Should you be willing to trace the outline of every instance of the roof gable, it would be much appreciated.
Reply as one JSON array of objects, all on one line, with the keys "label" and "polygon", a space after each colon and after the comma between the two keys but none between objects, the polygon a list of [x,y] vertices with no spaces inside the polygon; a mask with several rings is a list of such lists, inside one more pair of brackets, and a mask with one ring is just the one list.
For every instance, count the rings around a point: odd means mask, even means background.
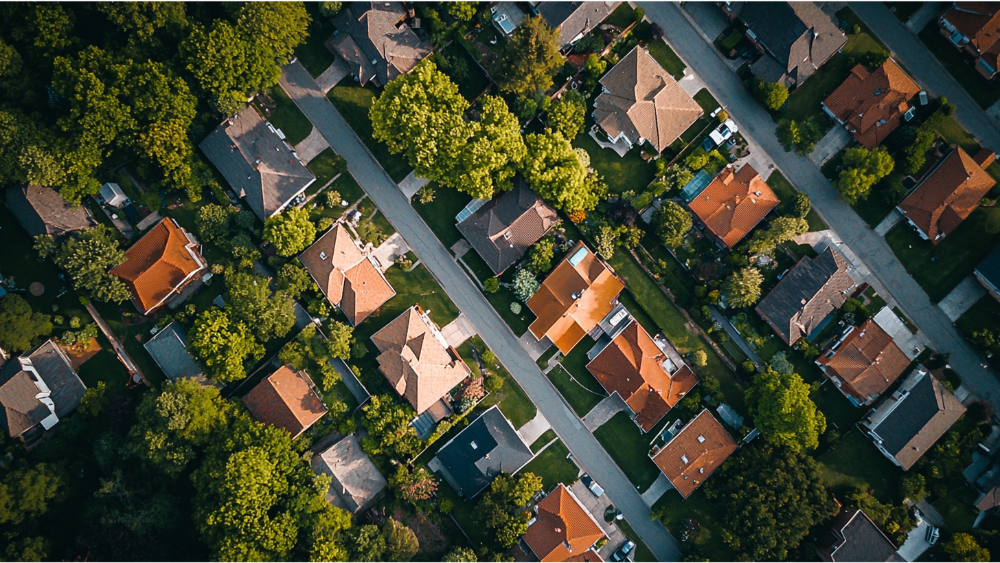
[{"label": "roof gable", "polygon": [[535,521],[529,527],[523,539],[542,562],[558,562],[565,561],[572,556],[584,553],[599,540],[605,536],[603,531],[594,518],[564,484],[560,484],[535,506]]},{"label": "roof gable", "polygon": [[21,186],[12,187],[7,190],[7,201],[11,210],[25,230],[33,237],[45,234],[58,237],[74,231],[90,228],[99,224],[82,204],[75,207],[69,203],[53,188],[25,184]]},{"label": "roof gable", "polygon": [[870,72],[861,64],[857,64],[845,80],[823,103],[839,120],[847,124],[853,136],[864,146],[871,149],[877,146],[899,126],[901,117],[909,108],[908,101],[920,91],[919,86],[890,58],[874,71]]},{"label": "roof gable", "polygon": [[825,365],[828,372],[842,379],[848,386],[846,390],[862,403],[878,396],[887,390],[909,365],[910,361],[895,342],[892,337],[873,320],[869,319],[860,327],[856,327],[840,344],[836,350],[824,354],[816,361]]},{"label": "roof gable", "polygon": [[[3,414],[0,418],[0,425],[13,437],[19,436],[39,424],[52,414],[53,410],[39,400],[38,395],[47,392],[56,416],[62,418],[68,415],[78,406],[86,388],[74,370],[67,357],[54,341],[50,339],[35,347],[17,358],[13,358],[0,366],[0,405],[3,409]],[[42,381],[36,381],[35,375],[23,366],[21,361],[28,362]]]},{"label": "roof gable", "polygon": [[405,22],[406,9],[401,2],[353,2],[345,5],[343,10],[333,20],[339,34],[333,38],[332,47],[349,65],[353,74],[358,78],[362,85],[373,79],[382,87],[401,74],[410,73],[417,63],[431,53],[431,46],[420,39]]},{"label": "roof gable", "polygon": [[746,164],[737,171],[728,166],[720,172],[704,190],[687,205],[705,225],[714,236],[723,242],[728,248],[732,248],[741,240],[772,210],[780,203],[779,199],[751,165]]},{"label": "roof gable", "polygon": [[997,182],[959,146],[953,145],[953,151],[942,159],[934,169],[899,206],[909,220],[914,223],[934,244],[942,236],[948,235],[978,207],[980,200]]},{"label": "roof gable", "polygon": [[288,431],[294,439],[325,414],[327,409],[313,387],[312,381],[305,372],[295,370],[290,364],[280,368],[270,376],[262,381],[243,398],[243,402],[256,420]]},{"label": "roof gable", "polygon": [[332,480],[327,496],[328,501],[354,514],[363,509],[385,489],[387,482],[372,461],[363,450],[355,435],[351,434],[318,455],[314,456],[311,463],[313,471],[331,476]]},{"label": "roof gable", "polygon": [[535,9],[550,27],[559,31],[559,42],[561,50],[567,48],[580,36],[598,27],[621,3],[601,1],[579,2],[543,1],[545,2],[535,2]]},{"label": "roof gable", "polygon": [[690,421],[665,445],[650,457],[685,499],[696,489],[737,449],[737,445],[708,409],[704,409]]},{"label": "roof gable", "polygon": [[[831,18],[811,2],[744,2],[739,8],[739,16],[765,48],[770,56],[763,56],[754,66],[754,74],[770,82],[781,82],[788,86],[800,85],[841,48],[846,42],[846,37],[838,28]],[[769,67],[769,73],[758,73],[758,66]]]},{"label": "roof gable", "polygon": [[532,452],[495,404],[485,411],[439,450],[436,457],[440,462],[449,481],[463,497],[469,499],[474,497],[489,485],[493,478],[501,473],[513,474],[532,459]]}]

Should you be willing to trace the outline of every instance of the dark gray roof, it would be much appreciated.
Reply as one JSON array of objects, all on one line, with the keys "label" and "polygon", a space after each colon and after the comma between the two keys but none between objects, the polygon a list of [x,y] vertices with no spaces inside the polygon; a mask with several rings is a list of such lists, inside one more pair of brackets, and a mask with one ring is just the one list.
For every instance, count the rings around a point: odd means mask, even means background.
[{"label": "dark gray roof", "polygon": [[[892,411],[883,419],[870,429],[882,440],[881,445],[883,449],[891,454],[907,469],[935,444],[964,412],[965,408],[952,393],[947,390],[930,374],[920,371],[909,376],[917,379],[907,394],[899,397]],[[876,411],[887,408],[894,396],[886,399],[876,407]]]},{"label": "dark gray roof", "polygon": [[0,366],[0,403],[4,412],[0,419],[0,424],[13,437],[18,436],[42,422],[52,411],[36,397],[46,386],[50,392],[49,397],[54,404],[55,414],[60,418],[65,417],[77,407],[86,389],[65,355],[52,340],[48,340],[19,357],[24,360],[28,360],[41,379],[42,383],[36,383],[33,375],[23,367],[20,361],[13,359]]},{"label": "dark gray roof", "polygon": [[460,495],[468,499],[475,496],[490,484],[494,477],[501,473],[513,474],[532,459],[532,452],[499,409],[494,405],[440,449],[436,456],[445,470],[445,476]]},{"label": "dark gray roof", "polygon": [[857,511],[852,516],[849,521],[840,531],[843,537],[843,542],[832,554],[833,561],[856,562],[885,562],[890,560],[896,552],[896,547],[868,517],[863,511]]},{"label": "dark gray roof", "polygon": [[58,191],[52,188],[33,185],[23,185],[9,188],[7,192],[7,200],[11,210],[24,228],[32,237],[45,234],[57,237],[75,231],[95,226],[98,224],[83,205],[76,207],[65,201]]},{"label": "dark gray roof", "polygon": [[184,329],[177,322],[171,322],[145,343],[144,347],[164,373],[169,380],[175,381],[181,378],[200,378],[202,374],[202,369],[187,352],[187,343]]},{"label": "dark gray roof", "polygon": [[993,285],[996,288],[1000,288],[1000,244],[976,267],[976,273]]},{"label": "dark gray roof", "polygon": [[326,496],[328,501],[354,514],[366,509],[380,494],[387,484],[386,480],[363,450],[355,435],[351,434],[338,442],[325,451],[313,457],[311,464],[315,472],[330,475],[332,479],[330,488]]},{"label": "dark gray roof", "polygon": [[424,58],[432,52],[430,44],[420,38],[405,22],[407,11],[402,2],[348,2],[333,20],[337,33],[333,39],[332,46],[350,68],[353,74],[363,86],[371,79],[379,86],[384,86],[401,74],[407,74]]},{"label": "dark gray roof", "polygon": [[[481,207],[471,216],[457,225],[458,230],[462,233],[495,274],[499,275],[513,264],[559,220],[556,211],[541,200],[527,185],[520,175],[515,178],[514,189],[497,196]],[[510,230],[510,238],[505,238],[505,233]]]},{"label": "dark gray roof", "polygon": [[559,38],[560,48],[568,48],[577,36],[588,33],[601,24],[622,2],[606,2],[602,1],[580,2],[556,2],[544,1],[535,3],[535,9],[551,28],[559,30]]}]

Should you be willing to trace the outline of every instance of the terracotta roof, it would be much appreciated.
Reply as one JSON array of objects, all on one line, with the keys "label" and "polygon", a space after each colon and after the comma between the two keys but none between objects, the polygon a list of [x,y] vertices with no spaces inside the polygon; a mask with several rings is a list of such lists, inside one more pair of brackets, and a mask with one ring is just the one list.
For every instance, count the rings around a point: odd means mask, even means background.
[{"label": "terracotta roof", "polygon": [[[0,425],[11,437],[28,436],[37,429],[44,428],[43,422],[53,414],[60,418],[66,417],[78,406],[86,388],[63,351],[51,338],[18,357],[14,357],[0,365]],[[48,392],[53,408],[41,402],[38,395],[43,392]],[[22,365],[22,361],[29,362],[41,381],[37,382],[35,376]],[[40,432],[32,437],[38,437]]]},{"label": "terracotta roof", "polygon": [[998,69],[997,62],[997,57],[1000,47],[1000,6],[994,2],[956,2],[953,7],[944,13],[941,17],[957,29],[960,33],[968,38],[971,45],[993,66],[994,70]]},{"label": "terracotta roof", "polygon": [[691,211],[704,223],[709,232],[731,249],[750,232],[766,215],[780,203],[779,199],[751,165],[747,164],[735,172],[732,166],[725,167],[700,194],[687,205]]},{"label": "terracotta roof", "polygon": [[559,31],[559,43],[561,50],[570,46],[583,35],[598,27],[622,2],[591,1],[586,2],[537,1],[533,3],[537,12],[550,27]]},{"label": "terracotta roof", "polygon": [[858,142],[869,149],[875,148],[900,125],[902,116],[909,108],[907,101],[920,92],[920,88],[892,59],[888,59],[874,71],[869,72],[863,64],[856,65],[842,84],[828,97],[824,100],[823,105],[846,125]]},{"label": "terracotta roof", "polygon": [[608,267],[580,241],[542,283],[537,291],[526,303],[537,318],[528,328],[538,340],[546,336],[556,344],[560,351],[566,354],[607,315],[624,286]]},{"label": "terracotta roof", "polygon": [[837,349],[824,353],[816,361],[825,366],[826,374],[838,377],[842,381],[841,390],[851,395],[859,402],[863,404],[876,398],[888,389],[891,385],[909,366],[910,361],[889,335],[873,320],[869,319],[860,327],[855,327],[852,331],[839,345]]},{"label": "terracotta roof", "polygon": [[380,352],[377,359],[381,370],[392,388],[409,402],[419,415],[472,373],[454,348],[448,345],[438,329],[419,306],[411,307],[370,337]]},{"label": "terracotta roof", "polygon": [[394,296],[395,292],[380,270],[359,247],[343,224],[339,222],[324,234],[298,257],[328,300],[342,311],[355,327]]},{"label": "terracotta roof", "polygon": [[405,22],[406,10],[402,2],[353,2],[346,4],[333,20],[338,33],[332,40],[331,46],[348,64],[353,75],[357,77],[363,87],[371,79],[379,86],[384,86],[401,74],[409,73],[424,58],[432,52],[430,44],[420,39]]},{"label": "terracotta roof", "polygon": [[942,159],[933,170],[898,207],[904,214],[935,245],[940,237],[947,236],[978,207],[980,200],[995,184],[993,178],[971,157],[960,146],[954,145],[952,152]]},{"label": "terracotta roof", "polygon": [[653,461],[685,500],[696,489],[737,449],[737,445],[708,409],[704,409],[686,425],[662,448],[652,456]]},{"label": "terracotta roof", "polygon": [[649,54],[647,50],[637,46],[599,80],[604,90],[595,100],[594,120],[613,139],[623,132],[633,144],[638,144],[640,138],[645,139],[659,152],[663,151],[689,127],[703,115],[703,110]]},{"label": "terracotta roof", "polygon": [[594,518],[572,493],[563,484],[559,484],[535,508],[535,521],[529,526],[524,538],[525,542],[542,562],[580,561],[571,557],[583,555],[599,540],[605,536],[603,530]]},{"label": "terracotta roof", "polygon": [[125,259],[123,263],[111,269],[110,273],[121,278],[132,294],[134,303],[140,312],[147,314],[158,307],[168,298],[177,292],[199,272],[207,268],[207,264],[201,255],[199,243],[172,219],[166,217],[156,225],[124,253]]},{"label": "terracotta roof", "polygon": [[243,401],[253,417],[260,422],[287,430],[294,439],[327,413],[327,409],[313,387],[313,383],[306,372],[296,370],[290,365],[285,365],[262,381],[243,397]]},{"label": "terracotta roof", "polygon": [[592,563],[599,562],[603,563],[604,561],[601,557],[598,552],[593,549],[590,549],[584,552],[572,555],[563,560],[564,562],[571,563]]},{"label": "terracotta roof", "polygon": [[698,378],[687,365],[674,366],[674,375],[670,374],[664,366],[667,357],[638,322],[633,321],[586,366],[609,393],[618,393],[637,416],[636,421],[644,432],[649,430],[697,384]]},{"label": "terracotta roof", "polygon": [[26,184],[20,186],[12,187],[7,190],[7,200],[9,207],[20,223],[32,237],[45,234],[57,237],[75,231],[95,226],[98,224],[83,205],[74,206],[66,201],[59,192],[52,188]]}]

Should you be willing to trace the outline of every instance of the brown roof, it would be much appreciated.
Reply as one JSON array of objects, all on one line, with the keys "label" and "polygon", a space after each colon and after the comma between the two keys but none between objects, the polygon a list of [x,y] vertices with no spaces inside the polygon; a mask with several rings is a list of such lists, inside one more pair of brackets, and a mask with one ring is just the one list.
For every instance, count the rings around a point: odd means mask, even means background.
[{"label": "brown roof", "polygon": [[340,309],[355,327],[395,295],[395,291],[369,257],[359,247],[343,224],[339,222],[324,234],[298,257],[329,301]]},{"label": "brown roof", "polygon": [[297,437],[325,414],[327,409],[313,387],[313,383],[306,372],[295,370],[290,364],[279,369],[252,389],[242,400],[254,418],[262,423],[285,429],[290,433],[293,439]]},{"label": "brown roof", "polygon": [[952,152],[942,159],[934,169],[903,202],[899,204],[899,208],[905,215],[935,245],[940,238],[949,234],[976,209],[981,199],[995,184],[993,178],[971,157],[960,146],[954,145]]},{"label": "brown roof", "polygon": [[856,65],[842,84],[828,97],[824,100],[823,105],[841,121],[847,125],[852,134],[859,143],[870,149],[875,148],[900,125],[902,115],[909,109],[907,102],[920,91],[919,87],[892,59],[888,59],[874,71],[869,72],[863,64]]},{"label": "brown roof", "polygon": [[381,370],[391,386],[412,405],[419,415],[472,373],[454,348],[448,345],[441,333],[419,306],[415,304],[370,337],[380,352],[377,359]]},{"label": "brown roof", "polygon": [[735,173],[733,167],[727,166],[713,180],[687,207],[704,223],[709,232],[724,243],[728,248],[732,248],[750,232],[766,215],[780,203],[779,199],[751,165],[746,164]]},{"label": "brown roof", "polygon": [[20,186],[12,187],[7,190],[7,203],[19,222],[32,237],[45,234],[57,237],[75,231],[95,226],[98,224],[83,205],[75,206],[67,202],[58,191],[52,188],[26,184]]},{"label": "brown roof", "polygon": [[994,486],[981,496],[979,500],[977,501],[976,506],[980,511],[985,511],[1000,506],[1000,487]]},{"label": "brown roof", "polygon": [[536,517],[524,537],[525,541],[541,562],[587,561],[600,561],[600,559],[587,558],[586,552],[599,540],[605,536],[601,527],[587,510],[563,484],[559,485],[536,505]]},{"label": "brown roof", "polygon": [[855,328],[839,345],[837,349],[823,354],[817,361],[825,366],[827,374],[835,376],[842,380],[841,389],[863,404],[877,397],[887,390],[909,365],[910,361],[892,339],[875,321],[870,319],[859,328]]},{"label": "brown roof", "polygon": [[708,409],[704,409],[662,448],[652,456],[654,462],[685,499],[696,489],[737,449],[737,445]]},{"label": "brown roof", "polygon": [[539,340],[546,336],[556,344],[560,351],[566,354],[607,315],[624,286],[605,263],[580,242],[543,282],[539,288],[526,304],[538,318],[528,327],[532,334]]},{"label": "brown roof", "polygon": [[161,305],[163,301],[182,288],[198,272],[206,268],[207,264],[201,255],[199,243],[172,219],[167,218],[162,220],[125,252],[125,259],[123,263],[111,269],[110,273],[121,278],[132,294],[134,303],[140,312],[147,314]]},{"label": "brown roof", "polygon": [[998,69],[997,58],[1000,53],[1000,6],[995,2],[956,2],[954,6],[946,12],[941,17],[957,29],[960,33],[968,38],[969,42],[994,69]]},{"label": "brown roof", "polygon": [[703,115],[703,110],[649,54],[646,49],[637,46],[599,80],[604,89],[595,101],[594,120],[613,139],[623,132],[632,143],[638,144],[640,138],[645,139],[659,152],[663,151],[689,127]]},{"label": "brown roof", "polygon": [[633,320],[620,334],[586,366],[609,393],[617,392],[637,415],[636,422],[645,431],[649,430],[697,384],[698,378],[687,365],[676,366],[675,372],[672,376],[664,365],[667,357],[645,330]]},{"label": "brown roof", "polygon": [[402,2],[353,2],[345,5],[343,10],[333,19],[339,33],[331,41],[332,47],[348,64],[352,72],[364,86],[371,79],[379,86],[384,86],[401,74],[409,73],[424,58],[431,53],[431,45],[421,40],[405,22],[406,10]]}]

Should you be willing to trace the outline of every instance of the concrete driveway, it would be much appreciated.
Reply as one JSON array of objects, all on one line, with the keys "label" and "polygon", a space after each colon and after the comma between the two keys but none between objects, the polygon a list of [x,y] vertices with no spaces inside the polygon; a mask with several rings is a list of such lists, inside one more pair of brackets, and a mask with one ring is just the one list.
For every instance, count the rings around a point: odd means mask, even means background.
[{"label": "concrete driveway", "polygon": [[833,157],[835,154],[848,145],[852,137],[845,127],[837,125],[832,128],[815,146],[813,152],[807,156],[808,160],[818,167],[820,167]]}]

